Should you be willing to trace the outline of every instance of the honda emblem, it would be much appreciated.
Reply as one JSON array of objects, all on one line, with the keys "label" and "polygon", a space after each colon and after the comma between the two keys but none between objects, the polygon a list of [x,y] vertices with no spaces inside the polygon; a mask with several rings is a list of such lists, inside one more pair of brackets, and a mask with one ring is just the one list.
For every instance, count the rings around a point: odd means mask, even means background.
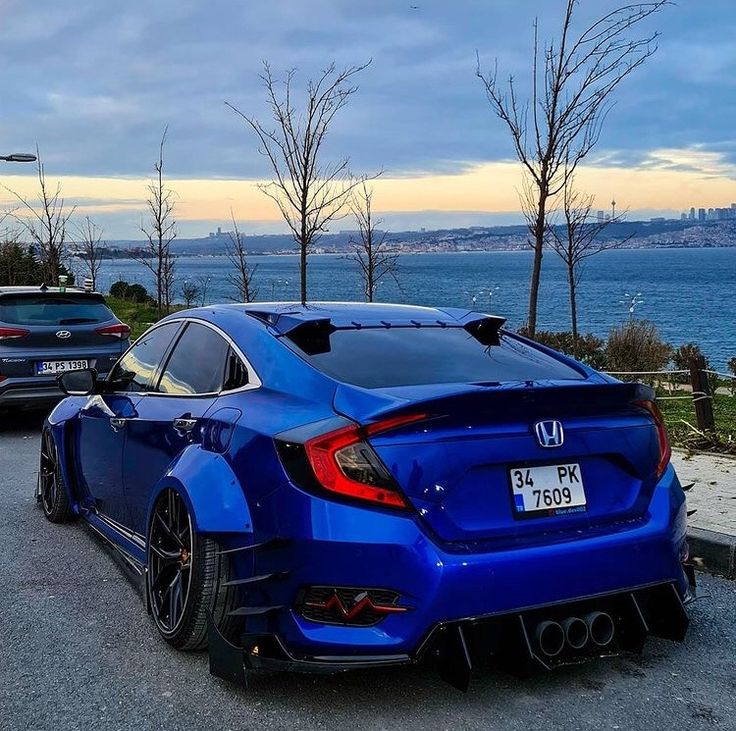
[{"label": "honda emblem", "polygon": [[564,442],[564,430],[561,422],[556,420],[538,421],[534,426],[535,433],[540,446],[544,448],[561,447]]}]

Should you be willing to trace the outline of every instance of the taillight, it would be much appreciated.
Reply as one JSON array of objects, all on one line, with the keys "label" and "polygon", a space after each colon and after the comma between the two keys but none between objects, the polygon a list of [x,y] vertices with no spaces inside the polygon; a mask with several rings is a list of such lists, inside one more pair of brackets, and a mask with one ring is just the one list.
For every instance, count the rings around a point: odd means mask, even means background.
[{"label": "taillight", "polygon": [[120,339],[125,339],[129,337],[131,330],[129,326],[121,323],[122,324],[117,324],[103,327],[95,329],[98,335],[113,337]]},{"label": "taillight", "polygon": [[29,330],[20,328],[0,327],[0,340],[5,340],[22,338],[29,334]]},{"label": "taillight", "polygon": [[660,456],[656,474],[658,479],[663,475],[670,461],[672,451],[662,414],[655,402],[646,400],[648,401],[638,401],[634,404],[649,412],[653,419],[657,430]]},{"label": "taillight", "polygon": [[408,416],[394,417],[363,427],[351,425],[308,440],[304,445],[307,458],[318,482],[324,489],[343,496],[396,508],[405,508],[409,507],[390,474],[365,438],[427,418],[425,414],[413,414]]}]

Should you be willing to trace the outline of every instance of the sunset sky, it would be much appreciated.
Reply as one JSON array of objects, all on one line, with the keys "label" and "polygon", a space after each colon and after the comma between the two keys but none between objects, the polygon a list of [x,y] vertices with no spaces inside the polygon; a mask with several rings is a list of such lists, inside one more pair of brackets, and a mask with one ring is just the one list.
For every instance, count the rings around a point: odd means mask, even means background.
[{"label": "sunset sky", "polygon": [[[492,115],[474,71],[476,48],[486,68],[497,58],[502,74],[514,73],[522,85],[527,81],[533,17],[538,14],[543,35],[554,33],[564,0],[432,0],[351,2],[332,0],[286,1],[184,0],[62,3],[45,0],[1,0],[0,55],[3,70],[0,115],[0,153],[41,150],[49,180],[60,180],[66,200],[101,224],[110,238],[138,238],[148,180],[163,127],[169,125],[167,164],[171,185],[176,191],[180,236],[199,236],[228,221],[231,207],[247,233],[284,231],[276,210],[255,187],[269,172],[251,134],[223,102],[227,101],[265,120],[268,114],[258,76],[262,59],[268,59],[276,73],[296,66],[303,81],[334,59],[340,66],[373,60],[359,78],[360,89],[333,125],[327,154],[333,158],[349,155],[355,172],[386,171],[376,183],[376,204],[392,229],[519,222],[517,193],[520,175],[506,130]],[[597,195],[599,208],[608,208],[612,197],[635,218],[672,214],[690,207],[725,206],[736,200],[736,24],[732,0],[678,0],[648,26],[662,31],[659,53],[621,87],[597,149],[581,172],[579,186]],[[2,164],[0,183],[28,197],[36,192],[30,166]],[[580,21],[616,4],[605,0],[581,0]],[[0,206],[10,205],[13,195],[0,188]]]}]

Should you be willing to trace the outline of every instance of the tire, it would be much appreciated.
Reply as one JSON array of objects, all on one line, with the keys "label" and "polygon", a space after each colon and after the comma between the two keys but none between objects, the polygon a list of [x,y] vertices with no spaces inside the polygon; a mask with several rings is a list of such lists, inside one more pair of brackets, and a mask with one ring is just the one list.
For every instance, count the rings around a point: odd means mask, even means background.
[{"label": "tire", "polygon": [[207,537],[198,535],[182,498],[174,489],[165,489],[155,503],[148,538],[148,558],[146,576],[147,588],[152,616],[160,635],[172,646],[181,650],[197,650],[207,646],[207,611],[211,613],[214,622],[224,636],[229,639],[236,639],[240,625],[239,618],[227,614],[235,607],[236,589],[224,585],[230,577],[229,557],[221,555],[219,545]]},{"label": "tire", "polygon": [[43,510],[45,516],[51,523],[62,523],[71,521],[75,517],[72,511],[64,484],[56,446],[54,438],[50,430],[46,429],[42,435],[37,498]]}]

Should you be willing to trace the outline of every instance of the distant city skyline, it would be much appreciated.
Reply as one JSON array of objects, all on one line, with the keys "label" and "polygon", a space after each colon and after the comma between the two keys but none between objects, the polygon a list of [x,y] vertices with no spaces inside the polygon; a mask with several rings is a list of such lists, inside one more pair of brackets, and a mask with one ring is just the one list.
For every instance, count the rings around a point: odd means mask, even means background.
[{"label": "distant city skyline", "polygon": [[731,204],[725,207],[711,207],[707,208],[699,207],[696,212],[696,207],[691,207],[689,211],[682,212],[680,216],[681,220],[698,221],[704,222],[707,221],[732,220],[736,219],[736,202],[732,202]]}]

